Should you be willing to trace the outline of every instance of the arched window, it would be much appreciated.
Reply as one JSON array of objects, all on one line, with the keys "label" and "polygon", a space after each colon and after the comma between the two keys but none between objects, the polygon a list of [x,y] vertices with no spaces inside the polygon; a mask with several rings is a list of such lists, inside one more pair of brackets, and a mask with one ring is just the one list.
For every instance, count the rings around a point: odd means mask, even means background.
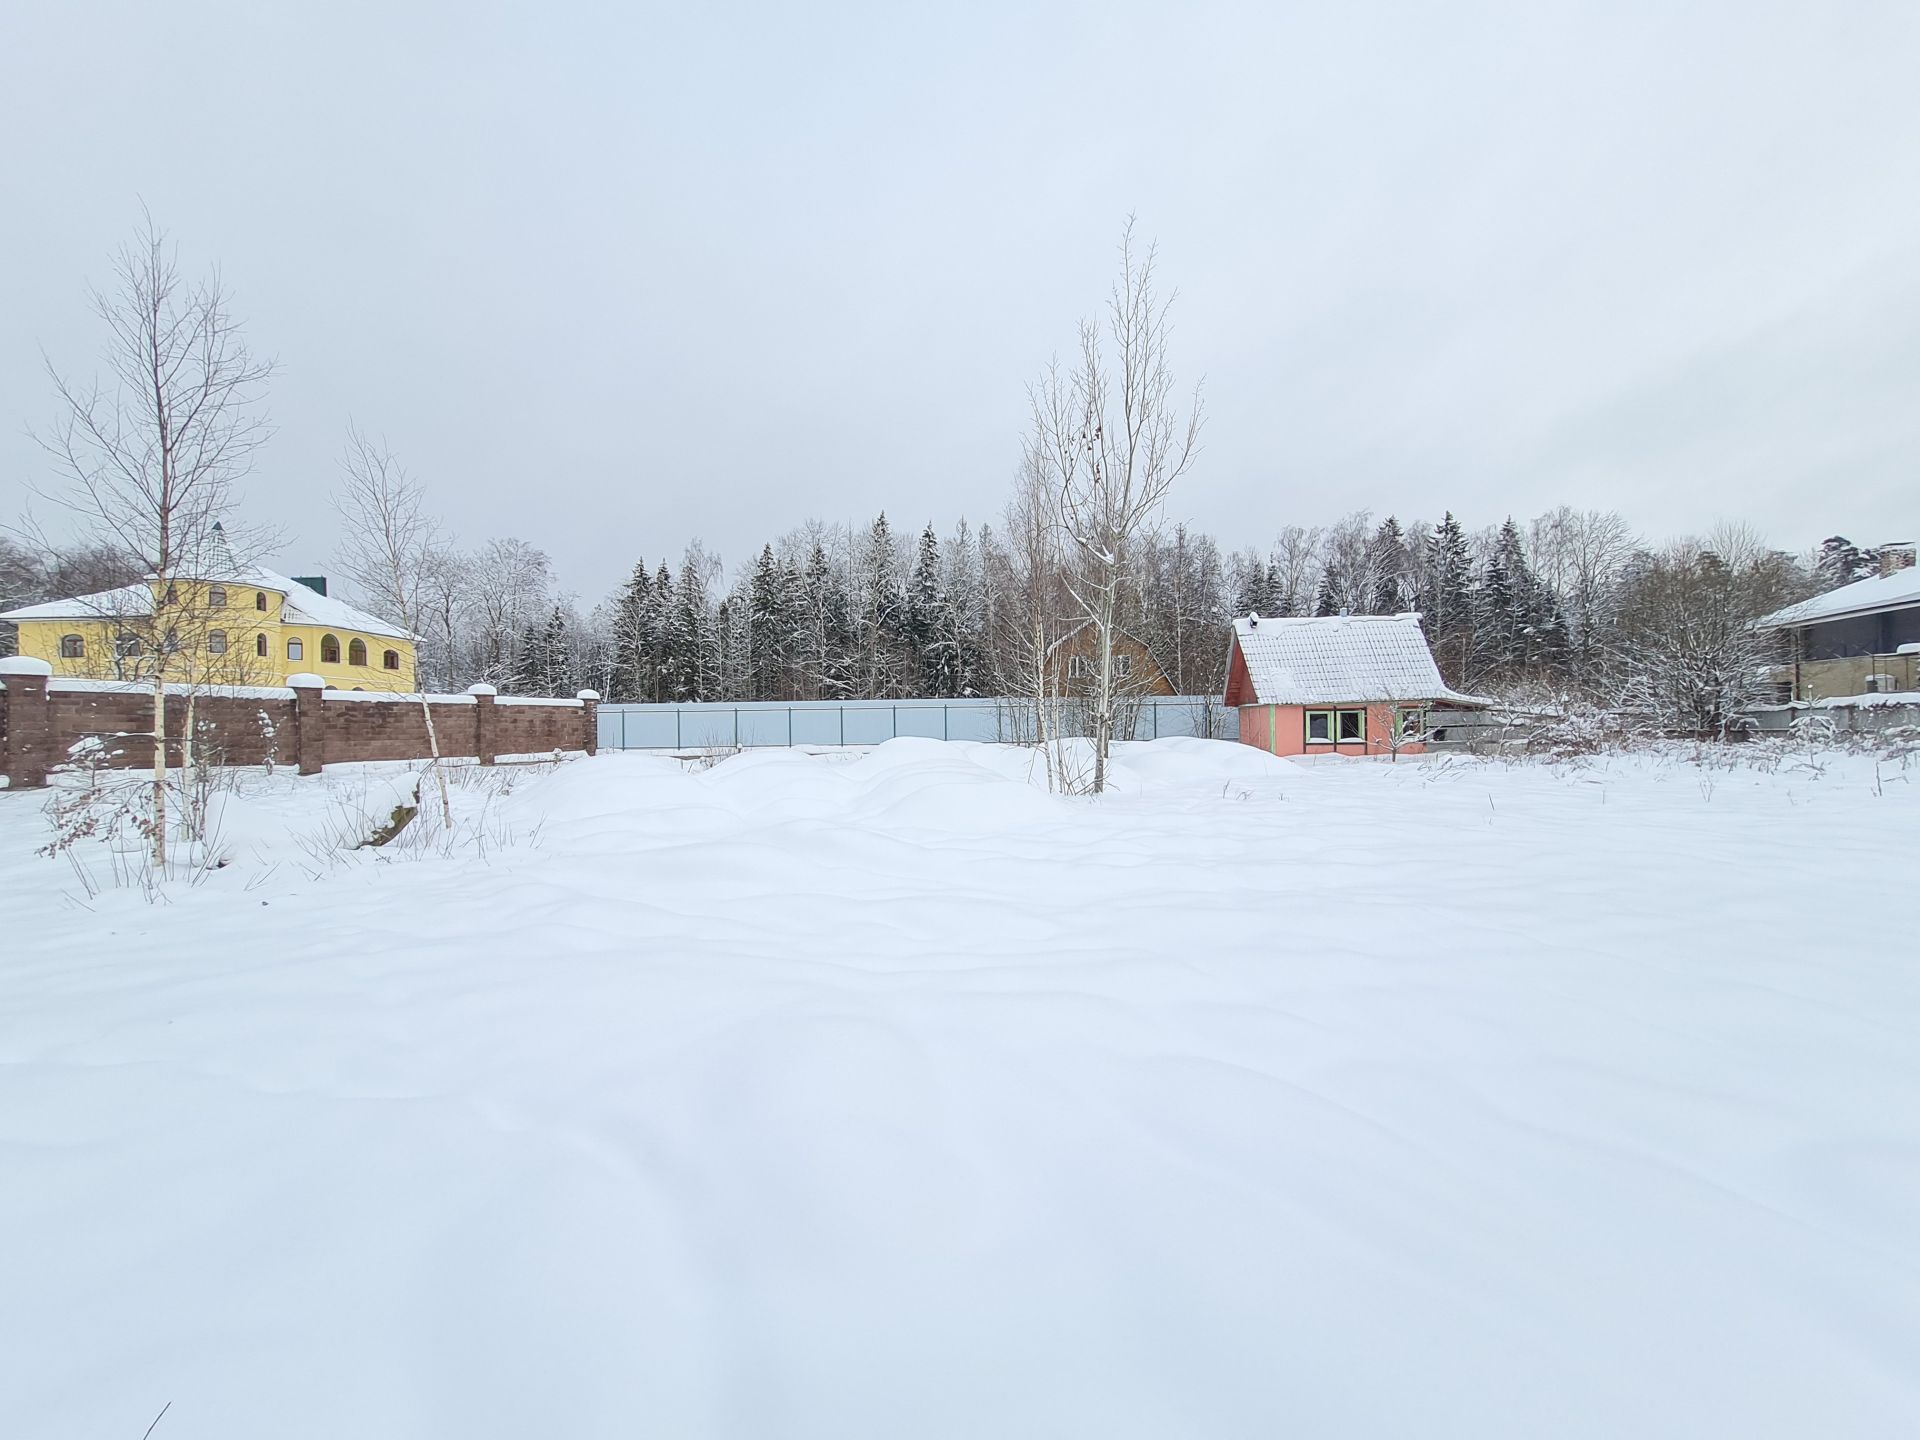
[{"label": "arched window", "polygon": [[262,633],[256,635],[255,652],[258,657],[264,658],[268,656],[269,650],[266,634]]},{"label": "arched window", "polygon": [[362,667],[366,666],[368,662],[368,653],[366,643],[358,637],[350,641],[348,652],[348,663],[353,666]]},{"label": "arched window", "polygon": [[210,654],[225,654],[228,647],[228,640],[226,632],[220,629],[215,629],[208,632],[207,641],[207,649]]},{"label": "arched window", "polygon": [[255,607],[257,611],[264,612],[269,609],[267,597],[264,592],[256,592],[255,601]]},{"label": "arched window", "polygon": [[401,667],[399,653],[392,649],[386,649],[383,653],[383,668],[392,671],[398,671]]},{"label": "arched window", "polygon": [[218,585],[209,586],[208,597],[208,603],[211,608],[225,608],[229,602],[226,587]]},{"label": "arched window", "polygon": [[322,664],[338,664],[340,660],[340,645],[337,637],[329,634],[322,637],[320,658]]},{"label": "arched window", "polygon": [[165,590],[164,604],[170,606],[179,603],[178,586],[170,582]]},{"label": "arched window", "polygon": [[304,649],[302,641],[298,639],[289,639],[287,643],[287,658],[291,661],[301,661],[304,657]]},{"label": "arched window", "polygon": [[69,634],[61,637],[59,648],[61,659],[81,659],[85,657],[85,644],[84,637],[78,634]]}]

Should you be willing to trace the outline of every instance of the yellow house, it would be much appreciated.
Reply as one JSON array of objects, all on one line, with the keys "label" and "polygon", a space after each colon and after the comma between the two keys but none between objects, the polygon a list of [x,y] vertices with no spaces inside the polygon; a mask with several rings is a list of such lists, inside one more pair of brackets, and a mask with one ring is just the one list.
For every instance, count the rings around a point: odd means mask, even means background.
[{"label": "yellow house", "polygon": [[180,683],[279,686],[295,673],[317,673],[331,689],[406,692],[417,689],[415,638],[401,627],[326,595],[324,579],[300,580],[249,566],[227,579],[175,581],[162,594],[158,582],[146,581],[117,589],[0,612],[0,619],[18,626],[18,653],[51,663],[55,676],[151,681],[156,664],[164,667],[166,679]]}]

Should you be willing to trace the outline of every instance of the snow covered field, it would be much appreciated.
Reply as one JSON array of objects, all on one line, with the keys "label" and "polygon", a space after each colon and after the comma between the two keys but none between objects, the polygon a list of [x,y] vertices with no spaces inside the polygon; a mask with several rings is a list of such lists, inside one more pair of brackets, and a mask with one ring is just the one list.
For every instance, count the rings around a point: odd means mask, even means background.
[{"label": "snow covered field", "polygon": [[608,756],[529,773],[487,812],[487,853],[324,856],[336,815],[381,808],[363,770],[255,781],[227,817],[235,863],[157,906],[119,890],[80,906],[66,865],[39,858],[41,798],[0,791],[0,1437],[137,1437],[168,1401],[154,1440],[426,1437],[1888,1437],[1920,1431],[1920,924],[1902,889],[1920,857],[1920,778],[1844,756],[1767,771],[1626,758],[1573,770],[1470,762],[1292,764],[1202,740],[1124,747],[1116,797],[1060,800],[1025,782],[1018,752],[902,740],[857,759],[754,752],[695,775],[657,757]]}]

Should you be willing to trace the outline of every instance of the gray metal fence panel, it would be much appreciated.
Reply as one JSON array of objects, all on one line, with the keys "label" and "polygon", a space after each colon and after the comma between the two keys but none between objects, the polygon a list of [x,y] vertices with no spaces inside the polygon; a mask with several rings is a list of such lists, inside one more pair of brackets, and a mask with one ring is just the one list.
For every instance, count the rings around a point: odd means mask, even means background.
[{"label": "gray metal fence panel", "polygon": [[[870,746],[900,737],[997,743],[1032,743],[1036,730],[1031,702],[985,697],[947,700],[932,699],[658,704],[604,704],[599,707],[600,748],[687,752],[738,748]],[[1238,714],[1209,697],[1153,697],[1124,708],[1116,728],[1119,738],[1143,740],[1175,736],[1238,739]],[[1085,717],[1078,706],[1068,703],[1050,724],[1066,734],[1085,734]]]}]

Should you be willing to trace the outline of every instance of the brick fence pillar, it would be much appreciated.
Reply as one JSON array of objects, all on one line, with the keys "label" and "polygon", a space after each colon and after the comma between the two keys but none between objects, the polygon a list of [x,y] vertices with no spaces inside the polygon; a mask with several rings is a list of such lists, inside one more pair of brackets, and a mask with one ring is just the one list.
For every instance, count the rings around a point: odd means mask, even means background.
[{"label": "brick fence pillar", "polygon": [[47,685],[53,669],[46,661],[19,656],[0,659],[0,685],[6,689],[6,721],[3,746],[0,750],[0,774],[6,775],[10,788],[44,787],[48,770],[55,760]]},{"label": "brick fence pillar", "polygon": [[597,710],[600,699],[599,693],[591,689],[585,689],[578,692],[577,698],[582,702],[584,729],[582,749],[589,756],[597,755]]},{"label": "brick fence pillar", "polygon": [[295,744],[298,774],[305,775],[320,774],[326,761],[326,724],[323,694],[326,683],[321,676],[309,673],[298,673],[288,677],[287,683],[295,692]]},{"label": "brick fence pillar", "polygon": [[482,767],[495,764],[495,704],[496,688],[486,684],[475,684],[467,691],[475,699],[475,744],[477,761]]}]

